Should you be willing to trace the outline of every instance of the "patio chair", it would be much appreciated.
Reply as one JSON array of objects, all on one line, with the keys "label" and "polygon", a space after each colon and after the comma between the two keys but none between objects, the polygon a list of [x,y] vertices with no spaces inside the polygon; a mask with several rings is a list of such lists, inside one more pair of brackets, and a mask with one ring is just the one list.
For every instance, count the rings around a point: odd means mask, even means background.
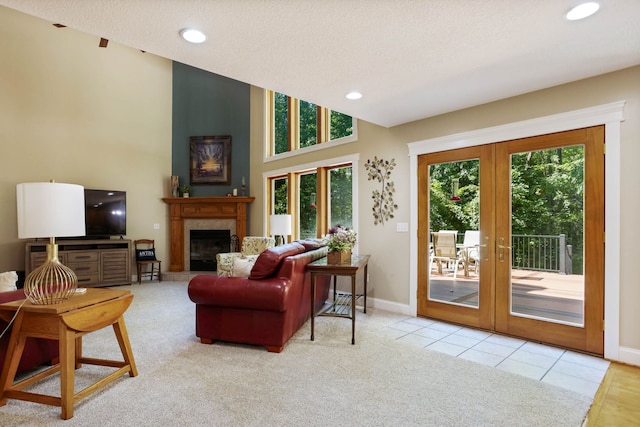
[{"label": "patio chair", "polygon": [[438,268],[438,272],[442,275],[442,262],[453,263],[453,275],[455,280],[457,276],[457,272],[461,259],[458,254],[459,252],[456,246],[456,237],[457,233],[450,232],[444,231],[446,232],[432,232],[432,239],[433,249],[430,258],[429,272],[431,272],[434,260]]},{"label": "patio chair", "polygon": [[465,272],[468,272],[469,266],[473,265],[476,272],[478,271],[480,259],[479,247],[480,241],[480,234],[478,230],[467,230],[464,235],[463,248],[458,253],[459,258],[463,260],[465,268]]}]

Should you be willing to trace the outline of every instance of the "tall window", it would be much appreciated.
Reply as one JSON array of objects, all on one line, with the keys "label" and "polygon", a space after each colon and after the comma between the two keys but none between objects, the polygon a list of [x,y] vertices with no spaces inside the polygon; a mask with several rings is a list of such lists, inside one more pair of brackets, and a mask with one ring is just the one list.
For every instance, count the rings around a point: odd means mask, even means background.
[{"label": "tall window", "polygon": [[299,174],[299,210],[299,239],[318,237],[317,222],[317,172]]},{"label": "tall window", "polygon": [[277,155],[298,150],[316,146],[325,143],[338,140],[345,141],[350,138],[354,139],[354,121],[352,117],[342,113],[336,112],[309,102],[290,97],[284,94],[272,91],[266,91],[268,122],[270,126],[267,151],[269,156]]},{"label": "tall window", "polygon": [[294,222],[292,240],[316,237],[320,237],[326,234],[329,228],[338,224],[353,228],[353,167],[351,163],[342,164],[290,172],[285,176],[267,177],[271,191],[269,196],[270,212],[278,214],[290,213]]},{"label": "tall window", "polygon": [[318,128],[317,124],[318,118],[317,109],[318,109],[316,105],[305,101],[299,101],[300,120],[299,121],[300,128],[299,145],[300,148],[308,147],[317,144],[318,138],[317,132]]},{"label": "tall window", "polygon": [[276,178],[272,179],[273,208],[272,212],[275,214],[287,214],[288,210],[288,177],[283,177],[281,178]]},{"label": "tall window", "polygon": [[274,93],[273,102],[273,115],[274,135],[273,139],[274,153],[277,154],[283,153],[289,151],[288,140],[289,127],[288,122],[288,96],[278,93]]},{"label": "tall window", "polygon": [[353,205],[352,176],[352,166],[334,168],[329,170],[329,188],[330,188],[328,201],[329,203],[329,217],[328,226],[332,227],[339,224],[349,228],[353,228]]}]

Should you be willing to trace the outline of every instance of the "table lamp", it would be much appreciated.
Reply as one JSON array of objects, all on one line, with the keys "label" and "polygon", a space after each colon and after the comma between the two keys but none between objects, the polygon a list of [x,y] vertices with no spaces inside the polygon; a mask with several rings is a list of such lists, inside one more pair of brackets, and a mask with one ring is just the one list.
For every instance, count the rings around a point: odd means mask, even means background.
[{"label": "table lamp", "polygon": [[271,235],[275,236],[276,240],[276,245],[280,245],[284,243],[284,236],[290,235],[292,230],[291,221],[291,215],[287,214],[274,214],[270,216],[270,231]]},{"label": "table lamp", "polygon": [[55,242],[55,237],[73,237],[85,235],[85,216],[84,187],[79,185],[50,182],[35,182],[16,185],[17,201],[18,235],[19,239],[34,238],[49,238],[50,242],[47,246],[47,259],[43,265],[35,269],[27,276],[24,286],[24,293],[32,304],[56,304],[64,301],[72,296],[77,288],[77,278],[74,272],[59,261],[58,256],[58,248]]}]

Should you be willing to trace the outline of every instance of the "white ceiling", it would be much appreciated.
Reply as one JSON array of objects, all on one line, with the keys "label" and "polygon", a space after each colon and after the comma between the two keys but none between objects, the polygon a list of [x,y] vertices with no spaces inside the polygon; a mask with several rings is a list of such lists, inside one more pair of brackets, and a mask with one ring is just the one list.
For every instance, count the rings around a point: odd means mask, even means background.
[{"label": "white ceiling", "polygon": [[[2,5],[100,37],[257,86],[274,90],[388,127],[640,64],[640,0],[599,0],[601,7],[596,15],[579,22],[568,22],[563,15],[581,0],[155,0],[0,0]],[[198,28],[208,35],[207,41],[199,45],[188,44],[179,37],[179,31],[186,27]],[[354,89],[365,95],[359,101],[348,101],[344,95]]]}]

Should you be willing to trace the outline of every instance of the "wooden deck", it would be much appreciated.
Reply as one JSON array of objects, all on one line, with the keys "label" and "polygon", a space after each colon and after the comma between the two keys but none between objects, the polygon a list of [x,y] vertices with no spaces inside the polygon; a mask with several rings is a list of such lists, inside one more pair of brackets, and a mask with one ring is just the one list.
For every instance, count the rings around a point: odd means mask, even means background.
[{"label": "wooden deck", "polygon": [[[546,319],[575,324],[582,324],[584,316],[584,277],[580,275],[567,275],[555,273],[523,270],[512,270],[512,313],[538,317]],[[478,307],[478,278],[474,271],[470,273],[469,277],[465,277],[460,270],[455,281],[451,272],[440,275],[434,272],[430,275],[430,289],[429,294],[431,299],[474,307]]]}]

